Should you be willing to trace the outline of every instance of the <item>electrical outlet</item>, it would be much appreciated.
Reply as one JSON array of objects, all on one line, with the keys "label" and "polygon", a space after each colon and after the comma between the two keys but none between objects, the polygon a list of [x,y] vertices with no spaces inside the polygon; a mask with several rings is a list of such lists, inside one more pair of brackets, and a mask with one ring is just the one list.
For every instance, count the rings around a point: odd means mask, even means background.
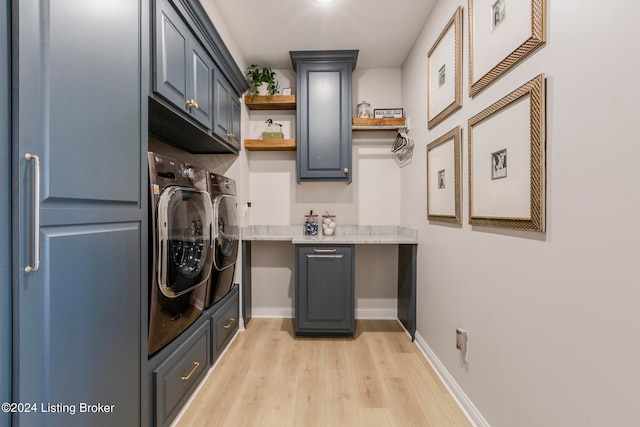
[{"label": "electrical outlet", "polygon": [[461,328],[456,328],[456,348],[461,351],[462,356],[465,363],[468,363],[468,334],[465,330]]}]

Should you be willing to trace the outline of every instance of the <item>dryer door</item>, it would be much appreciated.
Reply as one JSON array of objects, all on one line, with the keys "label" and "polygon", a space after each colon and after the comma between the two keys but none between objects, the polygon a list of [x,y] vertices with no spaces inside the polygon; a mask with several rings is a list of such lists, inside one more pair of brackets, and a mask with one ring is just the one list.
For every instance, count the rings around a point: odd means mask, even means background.
[{"label": "dryer door", "polygon": [[159,288],[164,295],[171,298],[179,296],[204,283],[209,279],[212,264],[211,231],[213,217],[210,196],[206,191],[183,187],[167,187],[160,196],[158,203],[158,248],[157,271]]},{"label": "dryer door", "polygon": [[237,218],[237,197],[230,195],[217,195],[214,200],[214,222],[215,226],[214,245],[215,249],[214,260],[214,265],[217,270],[221,271],[235,264],[237,257],[239,242],[239,228]]}]

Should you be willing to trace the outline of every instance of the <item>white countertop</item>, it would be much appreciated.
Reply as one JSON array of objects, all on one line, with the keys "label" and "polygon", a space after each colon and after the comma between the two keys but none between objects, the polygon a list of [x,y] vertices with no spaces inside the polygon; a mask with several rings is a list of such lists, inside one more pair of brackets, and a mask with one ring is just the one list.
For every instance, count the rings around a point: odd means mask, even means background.
[{"label": "white countertop", "polygon": [[255,225],[241,228],[241,239],[248,241],[289,241],[293,244],[417,244],[417,230],[398,226],[367,226],[337,225],[335,234],[330,236],[319,235],[315,236],[303,235],[303,225],[285,226]]}]

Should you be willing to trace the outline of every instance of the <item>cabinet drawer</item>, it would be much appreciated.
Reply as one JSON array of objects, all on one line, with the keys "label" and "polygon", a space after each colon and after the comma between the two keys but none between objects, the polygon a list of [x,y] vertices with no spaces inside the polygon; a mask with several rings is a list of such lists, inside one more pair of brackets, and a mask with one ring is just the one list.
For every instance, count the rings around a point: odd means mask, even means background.
[{"label": "cabinet drawer", "polygon": [[238,329],[239,311],[239,302],[237,289],[233,294],[212,317],[213,342],[212,343],[212,363],[217,359],[227,345]]},{"label": "cabinet drawer", "polygon": [[210,332],[209,323],[205,322],[196,332],[163,363],[154,372],[154,389],[156,400],[156,420],[155,425],[168,425],[181,409],[184,403],[205,375],[210,365],[209,360]]}]

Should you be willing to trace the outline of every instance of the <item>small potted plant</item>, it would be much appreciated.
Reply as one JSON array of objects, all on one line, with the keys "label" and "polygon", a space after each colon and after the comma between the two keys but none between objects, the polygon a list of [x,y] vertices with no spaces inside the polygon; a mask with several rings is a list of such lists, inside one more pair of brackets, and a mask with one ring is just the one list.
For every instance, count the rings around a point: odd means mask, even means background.
[{"label": "small potted plant", "polygon": [[251,64],[245,72],[249,86],[248,93],[253,96],[257,94],[263,95],[263,94],[267,96],[267,100],[270,100],[270,97],[278,92],[279,88],[279,84],[275,78],[275,72],[269,67],[264,67],[260,68],[255,64]]}]

